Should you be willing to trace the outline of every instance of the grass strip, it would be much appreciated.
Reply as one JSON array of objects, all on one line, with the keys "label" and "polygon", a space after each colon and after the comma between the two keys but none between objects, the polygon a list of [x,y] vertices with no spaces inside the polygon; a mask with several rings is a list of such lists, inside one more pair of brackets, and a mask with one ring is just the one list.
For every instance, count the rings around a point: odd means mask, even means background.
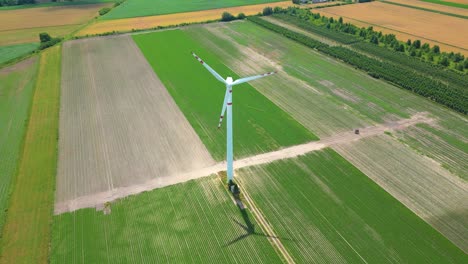
[{"label": "grass strip", "polygon": [[0,263],[47,263],[50,240],[50,234],[54,201],[55,182],[57,155],[57,149],[61,60],[61,47],[57,46],[44,51],[41,55],[39,70],[31,111],[30,119],[25,138],[24,147],[16,180],[14,185],[7,216],[0,245],[1,255]]},{"label": "grass strip", "polygon": [[12,71],[5,74],[0,71],[0,237],[5,218],[8,211],[7,207],[12,184],[17,173],[18,165],[26,130],[28,117],[32,100],[37,72],[37,60],[34,58],[29,61],[25,61],[23,65],[19,64],[6,69],[6,71]]}]

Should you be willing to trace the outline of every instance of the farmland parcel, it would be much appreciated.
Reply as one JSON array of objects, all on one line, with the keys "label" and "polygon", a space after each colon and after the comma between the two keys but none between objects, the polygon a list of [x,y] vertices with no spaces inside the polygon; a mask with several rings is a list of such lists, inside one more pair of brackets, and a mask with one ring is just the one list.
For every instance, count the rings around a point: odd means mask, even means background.
[{"label": "farmland parcel", "polygon": [[[218,130],[216,129],[225,91],[223,84],[218,81],[196,61],[189,52],[194,51],[222,76],[232,76],[235,80],[239,77],[227,67],[208,49],[196,41],[182,30],[172,30],[149,34],[135,35],[134,39],[151,65],[160,77],[162,81],[203,142],[216,160],[225,160],[225,129]],[[248,84],[243,84],[235,88],[233,103],[234,129],[234,155],[236,159],[259,153],[272,151],[282,147],[300,144],[317,138],[296,121],[271,102]]]},{"label": "farmland parcel", "polygon": [[106,215],[93,209],[86,209],[55,216],[53,225],[51,263],[215,263],[282,263],[253,217],[247,212],[241,213],[231,199],[230,195],[225,189],[222,182],[216,176],[212,176],[175,185],[130,197],[111,205],[112,214]]},{"label": "farmland parcel", "polygon": [[24,136],[31,102],[34,91],[34,86],[37,69],[37,58],[33,58],[22,62],[13,66],[0,70],[0,237],[5,216],[7,211],[8,197],[10,190],[11,183],[14,182],[14,176],[16,175]]},{"label": "farmland parcel", "polygon": [[168,1],[162,0],[128,0],[113,10],[102,18],[109,20],[136,17],[159,15],[177,13],[205,10],[238,6],[262,4],[271,2],[270,6],[278,5],[273,2],[281,2],[280,5],[285,3],[292,4],[291,1],[271,0],[217,0],[219,1],[203,0],[194,1],[174,0]]},{"label": "farmland parcel", "polygon": [[59,159],[57,180],[56,209],[61,207],[60,203],[82,196],[112,190],[116,188],[144,182],[156,178],[163,184],[167,177],[174,176],[210,165],[214,162],[196,134],[130,37],[111,37],[113,38],[89,39],[64,43],[59,148]]},{"label": "farmland parcel", "polygon": [[397,38],[403,40],[410,39],[414,40],[419,39],[423,42],[427,42],[431,44],[436,44],[440,46],[442,50],[460,52],[468,56],[468,41],[466,37],[468,33],[467,19],[459,18],[405,7],[376,2],[371,3],[333,7],[321,9],[320,13],[326,16],[343,17],[345,21],[360,26],[373,26],[375,30],[395,34]]},{"label": "farmland parcel", "polygon": [[271,224],[287,249],[298,263],[462,263],[467,260],[467,256],[457,247],[395,199],[334,151],[327,149],[293,159],[278,161],[270,164],[241,169],[238,174],[242,184]]},{"label": "farmland parcel", "polygon": [[62,36],[73,31],[90,19],[98,15],[98,10],[103,7],[111,5],[107,4],[79,5],[68,6],[50,7],[10,10],[0,10],[0,45],[4,45],[29,42],[39,41],[38,33],[47,32],[54,37]]},{"label": "farmland parcel", "polygon": [[7,215],[0,244],[0,264],[21,263],[47,263],[50,242],[51,220],[53,209],[57,154],[58,120],[60,81],[60,61],[61,47],[57,46],[47,50],[41,54],[39,69],[29,120],[17,175],[13,186]]},{"label": "farmland parcel", "polygon": [[243,13],[247,15],[254,15],[262,11],[266,6],[279,6],[285,8],[293,4],[289,1],[285,2],[278,2],[270,4],[263,4],[243,6],[206,10],[191,12],[171,14],[133,18],[99,21],[80,31],[77,35],[83,36],[85,35],[100,34],[115,31],[130,31],[134,29],[145,29],[154,28],[158,26],[162,26],[177,25],[183,23],[188,23],[203,22],[211,20],[216,20],[220,19],[223,12],[229,12],[236,16],[240,13]]},{"label": "farmland parcel", "polygon": [[[396,119],[407,118],[417,112],[427,111],[434,120],[427,125],[414,127],[400,131],[393,136],[405,143],[382,144],[381,153],[393,152],[391,148],[399,147],[401,155],[392,162],[384,158],[375,166],[368,166],[364,169],[346,152],[342,152],[345,157],[371,177],[385,171],[391,179],[404,186],[422,185],[427,187],[426,191],[421,193],[409,187],[400,197],[387,185],[381,186],[402,201],[407,206],[464,250],[468,252],[466,240],[459,239],[468,237],[465,215],[456,213],[446,217],[438,216],[439,212],[458,212],[468,210],[467,203],[459,203],[460,199],[465,200],[459,193],[466,193],[466,161],[468,157],[467,147],[468,121],[465,116],[453,112],[422,97],[370,77],[363,73],[276,34],[249,23],[232,23],[228,24],[213,24],[203,27],[195,27],[186,29],[187,34],[202,43],[226,63],[229,68],[242,75],[248,75],[258,71],[274,68],[280,71],[279,74],[251,84],[257,89],[287,112],[306,127],[322,138],[358,127],[365,127],[378,123],[392,124]],[[412,166],[415,171],[407,170],[398,170],[398,174],[393,174],[399,160],[416,162],[422,166]],[[359,144],[355,151],[369,160],[379,156],[372,152],[368,152],[364,144]],[[414,175],[426,175],[427,165],[431,163],[433,173],[414,181]],[[437,180],[437,185],[429,183]]]}]

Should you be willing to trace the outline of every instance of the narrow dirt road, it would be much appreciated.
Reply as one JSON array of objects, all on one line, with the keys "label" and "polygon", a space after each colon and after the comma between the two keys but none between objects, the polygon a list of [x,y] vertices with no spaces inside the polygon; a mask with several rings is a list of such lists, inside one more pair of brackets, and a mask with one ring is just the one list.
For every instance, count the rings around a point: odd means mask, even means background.
[{"label": "narrow dirt road", "polygon": [[[431,123],[435,121],[428,117],[426,113],[417,113],[409,119],[404,119],[375,126],[360,128],[360,133],[356,134],[352,131],[337,134],[333,136],[317,141],[281,149],[280,150],[261,154],[235,161],[235,169],[268,163],[278,160],[296,157],[307,153],[325,148],[330,146],[357,141],[364,138],[382,134],[386,131],[401,130],[419,123]],[[143,183],[125,187],[120,187],[107,191],[79,197],[75,199],[56,203],[54,213],[59,214],[85,208],[102,207],[102,204],[132,195],[174,184],[211,175],[221,171],[225,170],[225,161],[211,166],[185,173],[169,177],[165,177],[164,181],[159,177],[155,178]]]}]

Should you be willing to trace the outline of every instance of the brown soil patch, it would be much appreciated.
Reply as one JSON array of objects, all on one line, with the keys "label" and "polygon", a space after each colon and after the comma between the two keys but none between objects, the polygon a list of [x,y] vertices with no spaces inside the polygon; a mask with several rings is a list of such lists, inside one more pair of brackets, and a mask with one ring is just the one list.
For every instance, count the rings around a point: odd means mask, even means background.
[{"label": "brown soil patch", "polygon": [[465,19],[409,8],[377,2],[342,6],[321,9],[320,13],[327,16],[342,17],[348,22],[352,23],[358,26],[374,26],[374,30],[380,30],[386,33],[391,33],[396,35],[400,40],[413,39],[420,39],[424,42],[439,45],[443,51],[453,51],[468,54],[468,23]]},{"label": "brown soil patch", "polygon": [[106,4],[76,5],[52,7],[34,8],[19,9],[13,10],[0,11],[0,31],[4,31],[21,29],[46,27],[66,25],[77,24],[81,24],[98,15],[98,10],[106,6],[110,6],[111,2]]},{"label": "brown soil patch", "polygon": [[178,179],[177,175],[206,167],[215,163],[199,138],[130,36],[109,37],[65,42],[63,46],[60,121],[56,198],[58,202],[71,200],[81,196],[107,191],[112,192],[116,189],[141,183],[154,179],[157,183],[165,184],[174,180],[184,181],[188,179]]},{"label": "brown soil patch", "polygon": [[[291,1],[280,2],[263,4],[242,6],[216,9],[193,12],[181,13],[156,16],[152,16],[133,18],[104,21],[100,21],[79,32],[77,35],[83,36],[89,34],[89,35],[115,31],[130,31],[133,29],[147,29],[162,26],[177,25],[183,23],[187,23],[202,22],[210,20],[215,20],[220,18],[222,13],[226,11],[234,15],[236,15],[242,12],[247,15],[252,15],[262,11],[266,7],[274,7],[278,6],[284,8],[293,5]],[[311,7],[318,6],[320,5],[303,5],[300,7]]]}]

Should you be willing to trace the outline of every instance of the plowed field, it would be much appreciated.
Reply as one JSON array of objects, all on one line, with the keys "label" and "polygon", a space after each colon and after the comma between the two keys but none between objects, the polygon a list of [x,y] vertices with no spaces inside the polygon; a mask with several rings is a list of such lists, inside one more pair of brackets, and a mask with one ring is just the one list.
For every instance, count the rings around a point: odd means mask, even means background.
[{"label": "plowed field", "polygon": [[165,178],[213,164],[213,160],[188,122],[178,108],[133,41],[130,37],[115,37],[117,38],[91,39],[68,42],[64,45],[58,170],[56,201],[60,203],[83,195],[107,191],[120,187],[140,183],[157,177],[162,183]]}]

